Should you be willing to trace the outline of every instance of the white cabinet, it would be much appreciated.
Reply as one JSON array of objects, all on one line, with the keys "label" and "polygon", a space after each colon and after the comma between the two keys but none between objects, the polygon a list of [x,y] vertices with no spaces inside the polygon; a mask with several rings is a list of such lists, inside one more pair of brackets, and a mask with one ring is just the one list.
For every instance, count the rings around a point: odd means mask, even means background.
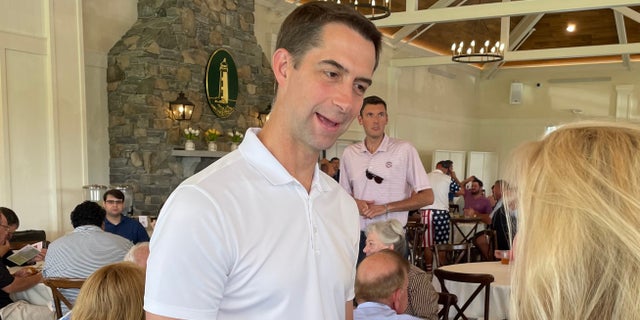
[{"label": "white cabinet", "polygon": [[491,194],[491,185],[497,180],[498,174],[498,155],[494,152],[487,152],[469,151],[467,159],[467,168],[468,176],[473,175],[482,181],[483,181],[487,196]]},{"label": "white cabinet", "polygon": [[440,161],[445,160],[449,160],[453,161],[453,165],[456,175],[460,180],[464,180],[466,177],[466,156],[467,152],[465,151],[439,150],[435,150],[433,154],[432,169],[431,171],[436,168],[436,164]]}]

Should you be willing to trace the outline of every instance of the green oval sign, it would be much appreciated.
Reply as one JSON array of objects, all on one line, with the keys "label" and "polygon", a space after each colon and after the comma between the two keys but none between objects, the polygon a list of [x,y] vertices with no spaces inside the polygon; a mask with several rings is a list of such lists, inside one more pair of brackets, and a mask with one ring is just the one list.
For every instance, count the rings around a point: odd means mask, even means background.
[{"label": "green oval sign", "polygon": [[224,49],[218,49],[210,56],[206,70],[205,86],[208,102],[215,115],[221,118],[225,118],[231,115],[235,109],[238,95],[238,77],[236,65],[230,53]]}]

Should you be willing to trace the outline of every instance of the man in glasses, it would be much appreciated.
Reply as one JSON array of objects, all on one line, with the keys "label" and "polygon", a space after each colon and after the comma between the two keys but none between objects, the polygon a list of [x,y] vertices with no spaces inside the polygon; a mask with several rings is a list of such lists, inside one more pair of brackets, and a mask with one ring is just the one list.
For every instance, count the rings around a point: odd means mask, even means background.
[{"label": "man in glasses", "polygon": [[408,211],[417,209],[433,203],[434,197],[430,183],[417,151],[409,142],[388,137],[383,130],[388,122],[387,106],[384,100],[376,96],[370,96],[364,99],[358,118],[359,123],[363,126],[366,135],[364,141],[350,145],[344,151],[341,161],[341,168],[340,184],[356,201],[360,216],[361,236],[360,240],[359,261],[364,258],[363,250],[366,238],[364,231],[368,224],[378,221],[385,221],[389,219],[397,219],[405,226],[408,218]]},{"label": "man in glasses", "polygon": [[130,240],[135,244],[142,242],[148,242],[150,238],[146,230],[139,221],[123,215],[124,204],[125,198],[124,193],[116,189],[112,189],[104,193],[103,198],[104,205],[106,212],[104,230],[111,233],[119,235]]}]

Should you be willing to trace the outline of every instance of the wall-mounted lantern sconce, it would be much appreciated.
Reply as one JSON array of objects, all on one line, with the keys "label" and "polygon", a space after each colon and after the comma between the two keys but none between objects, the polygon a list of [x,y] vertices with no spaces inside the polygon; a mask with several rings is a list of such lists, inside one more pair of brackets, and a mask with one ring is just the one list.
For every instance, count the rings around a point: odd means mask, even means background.
[{"label": "wall-mounted lantern sconce", "polygon": [[178,98],[174,101],[171,101],[169,109],[171,116],[173,120],[191,120],[192,116],[195,106],[193,103],[186,98],[184,92],[180,91]]},{"label": "wall-mounted lantern sconce", "polygon": [[271,112],[271,104],[268,104],[266,108],[265,109],[258,112],[258,117],[259,125],[261,128],[264,124],[264,123],[268,121],[270,112]]}]

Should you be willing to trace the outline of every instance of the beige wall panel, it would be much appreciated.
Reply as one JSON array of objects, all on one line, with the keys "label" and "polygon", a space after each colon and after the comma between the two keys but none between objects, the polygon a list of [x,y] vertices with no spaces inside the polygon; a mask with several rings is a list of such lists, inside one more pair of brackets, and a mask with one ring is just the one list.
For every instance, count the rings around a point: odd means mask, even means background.
[{"label": "beige wall panel", "polygon": [[17,34],[41,37],[46,37],[45,29],[48,21],[46,14],[47,1],[43,0],[0,0],[0,30]]},{"label": "beige wall panel", "polygon": [[46,65],[46,56],[38,55],[15,51],[7,50],[6,55],[7,103],[7,115],[10,121],[7,129],[8,146],[5,150],[9,153],[10,190],[7,190],[11,197],[10,203],[2,204],[13,208],[21,218],[21,229],[49,229],[49,217],[56,212],[52,206],[52,199],[55,195],[54,173],[55,164],[54,149],[55,139],[52,135],[53,129],[51,125],[51,105],[48,99],[49,95],[47,81],[48,73]]}]

